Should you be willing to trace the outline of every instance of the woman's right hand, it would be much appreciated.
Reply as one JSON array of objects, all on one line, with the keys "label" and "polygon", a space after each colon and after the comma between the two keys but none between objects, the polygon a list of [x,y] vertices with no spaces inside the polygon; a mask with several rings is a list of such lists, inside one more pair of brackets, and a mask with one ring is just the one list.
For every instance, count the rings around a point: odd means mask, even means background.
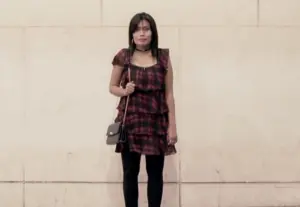
[{"label": "woman's right hand", "polygon": [[125,92],[126,95],[129,95],[133,93],[135,89],[135,85],[132,80],[130,83],[129,81],[126,85]]}]

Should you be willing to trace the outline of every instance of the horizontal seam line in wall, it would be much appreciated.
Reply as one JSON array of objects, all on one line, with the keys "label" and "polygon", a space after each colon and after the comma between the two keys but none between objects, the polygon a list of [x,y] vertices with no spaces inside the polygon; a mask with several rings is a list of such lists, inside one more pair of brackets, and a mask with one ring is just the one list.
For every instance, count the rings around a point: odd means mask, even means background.
[{"label": "horizontal seam line in wall", "polygon": [[275,205],[271,206],[246,206],[249,207],[280,207],[278,206],[283,207],[300,207],[300,205]]},{"label": "horizontal seam line in wall", "polygon": [[[157,25],[161,28],[300,28],[300,25]],[[0,25],[0,29],[5,29],[12,28],[10,29],[27,28],[60,28],[79,29],[95,29],[100,28],[98,29],[105,28],[128,28],[128,26],[77,26],[63,25],[57,26],[59,25],[47,26],[25,26],[27,25],[21,26],[8,26]]]},{"label": "horizontal seam line in wall", "polygon": [[[123,182],[119,181],[71,181],[0,181],[0,184],[9,184],[18,183],[23,184],[21,183],[30,184],[120,184]],[[300,184],[300,181],[238,181],[218,182],[186,182],[168,181],[163,182],[166,184],[180,184],[178,183],[185,184],[233,184]],[[145,181],[141,181],[138,183],[148,183]]]},{"label": "horizontal seam line in wall", "polygon": [[246,206],[249,207],[280,207],[278,206],[283,207],[300,207],[300,205],[280,205],[266,206],[260,206],[254,205],[256,206]]}]

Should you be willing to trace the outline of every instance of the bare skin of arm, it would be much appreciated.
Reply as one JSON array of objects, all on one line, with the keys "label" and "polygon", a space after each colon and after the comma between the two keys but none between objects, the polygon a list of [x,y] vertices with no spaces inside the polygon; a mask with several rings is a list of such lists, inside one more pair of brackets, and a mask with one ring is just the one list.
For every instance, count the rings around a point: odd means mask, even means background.
[{"label": "bare skin of arm", "polygon": [[168,69],[166,77],[166,99],[169,110],[169,136],[173,136],[169,138],[172,138],[177,136],[176,124],[175,107],[175,102],[173,90],[173,71],[172,64],[170,59],[169,57],[168,64]]},{"label": "bare skin of arm", "polygon": [[126,89],[120,87],[120,81],[123,68],[122,66],[114,65],[112,70],[110,82],[109,87],[109,92],[114,95],[118,97],[121,97],[126,96],[132,93],[133,93],[135,85],[131,82],[126,85]]}]

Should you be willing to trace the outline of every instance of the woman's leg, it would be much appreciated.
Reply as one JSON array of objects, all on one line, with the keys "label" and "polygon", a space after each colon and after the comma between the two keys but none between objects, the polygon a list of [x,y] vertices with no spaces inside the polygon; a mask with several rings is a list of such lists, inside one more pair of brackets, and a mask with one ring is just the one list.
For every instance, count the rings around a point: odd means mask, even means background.
[{"label": "woman's leg", "polygon": [[163,190],[163,173],[165,156],[163,155],[146,155],[146,168],[148,176],[148,185],[147,189],[148,201],[149,207],[160,207],[161,205]]},{"label": "woman's leg", "polygon": [[141,155],[137,153],[133,152],[129,152],[128,148],[122,152],[122,154],[123,176],[123,190],[125,202],[125,206],[128,207],[138,207],[138,194],[139,196],[138,187],[138,178],[140,167],[140,161]]}]

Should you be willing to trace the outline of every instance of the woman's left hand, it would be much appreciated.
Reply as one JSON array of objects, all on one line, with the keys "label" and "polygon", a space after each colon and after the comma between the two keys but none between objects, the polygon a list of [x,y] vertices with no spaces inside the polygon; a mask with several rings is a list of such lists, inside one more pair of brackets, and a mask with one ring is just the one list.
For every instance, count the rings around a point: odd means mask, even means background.
[{"label": "woman's left hand", "polygon": [[175,127],[169,127],[168,132],[168,144],[171,145],[175,145],[177,142],[178,141],[176,129]]}]

